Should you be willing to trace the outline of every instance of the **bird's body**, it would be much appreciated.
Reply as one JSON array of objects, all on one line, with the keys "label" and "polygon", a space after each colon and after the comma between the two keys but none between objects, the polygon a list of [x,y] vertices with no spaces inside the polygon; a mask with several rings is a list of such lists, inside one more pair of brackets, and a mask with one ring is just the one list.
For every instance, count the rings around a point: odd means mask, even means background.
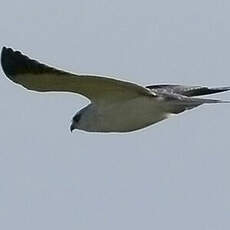
[{"label": "bird's body", "polygon": [[158,102],[151,97],[142,96],[136,98],[125,101],[115,103],[107,105],[101,105],[91,104],[83,109],[82,113],[81,124],[78,125],[78,129],[81,129],[92,132],[127,132],[137,130],[145,127],[167,118],[169,113],[165,112],[161,107]]},{"label": "bird's body", "polygon": [[230,90],[230,87],[209,88],[205,87],[173,85],[156,85],[144,87],[128,82],[100,76],[74,74],[47,66],[29,58],[18,51],[14,51],[10,48],[2,48],[1,60],[2,68],[8,78],[17,83],[29,89],[41,92],[54,91],[70,92],[84,95],[91,100],[91,103],[76,114],[73,119],[71,130],[78,129],[93,132],[128,132],[140,129],[148,126],[167,118],[172,114],[177,114],[206,103],[221,103],[225,101],[209,99],[197,98],[193,96],[197,96],[216,93]]}]

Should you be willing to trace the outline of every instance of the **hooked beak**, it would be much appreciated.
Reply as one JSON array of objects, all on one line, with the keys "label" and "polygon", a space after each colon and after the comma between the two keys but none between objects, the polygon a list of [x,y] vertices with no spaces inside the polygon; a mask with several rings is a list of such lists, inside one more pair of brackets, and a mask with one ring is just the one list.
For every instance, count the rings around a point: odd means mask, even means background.
[{"label": "hooked beak", "polygon": [[70,128],[71,134],[75,128],[73,122],[70,127]]}]

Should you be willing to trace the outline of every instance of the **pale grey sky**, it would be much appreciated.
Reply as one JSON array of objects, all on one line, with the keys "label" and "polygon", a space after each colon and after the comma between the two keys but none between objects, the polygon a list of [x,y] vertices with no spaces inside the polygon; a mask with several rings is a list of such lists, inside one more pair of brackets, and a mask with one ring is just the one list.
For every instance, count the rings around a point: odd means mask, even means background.
[{"label": "pale grey sky", "polygon": [[[69,127],[72,116],[88,102],[78,95],[58,94],[40,94],[28,91],[6,79],[1,69],[0,99],[1,111],[0,128],[0,229],[47,230],[53,229],[84,230],[98,229],[103,230],[131,229],[184,230],[230,230],[230,158],[229,125],[230,109],[229,105],[215,105],[203,106],[140,131],[128,134],[94,134],[78,131],[70,134]],[[160,83],[175,83],[191,85],[230,86],[230,2],[226,0],[173,0],[142,1],[120,0],[32,1],[26,0],[1,2],[0,25],[1,32],[0,46],[9,46],[22,51],[26,54],[45,63],[74,72],[93,73],[108,75],[145,85]],[[217,98],[230,99],[230,93],[215,96]]]}]

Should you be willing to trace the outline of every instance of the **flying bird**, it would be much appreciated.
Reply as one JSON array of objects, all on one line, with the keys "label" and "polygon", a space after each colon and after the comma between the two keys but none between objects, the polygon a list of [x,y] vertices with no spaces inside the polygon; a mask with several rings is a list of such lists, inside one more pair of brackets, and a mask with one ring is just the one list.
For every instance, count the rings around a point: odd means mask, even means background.
[{"label": "flying bird", "polygon": [[34,90],[40,92],[46,92],[53,91],[68,92],[80,94],[88,98],[92,102],[77,113],[73,118],[70,130],[78,129],[93,132],[128,132],[144,128],[167,118],[173,114],[178,114],[204,104],[225,103],[226,101],[202,98],[195,97],[197,96],[212,94],[230,90],[230,87],[224,87],[212,88],[197,86],[169,85],[170,84],[153,85],[144,87],[137,84],[102,76],[82,74],[76,74],[54,68],[41,63],[26,56],[21,53],[10,48],[3,47],[1,54],[1,64],[4,72],[7,77],[14,82],[21,85],[30,90]]}]

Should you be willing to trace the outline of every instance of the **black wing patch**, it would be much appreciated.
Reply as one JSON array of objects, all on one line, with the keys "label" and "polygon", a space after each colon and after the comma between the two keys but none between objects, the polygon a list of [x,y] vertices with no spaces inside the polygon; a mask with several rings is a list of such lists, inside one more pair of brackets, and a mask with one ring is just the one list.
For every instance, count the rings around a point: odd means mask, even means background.
[{"label": "black wing patch", "polygon": [[18,51],[14,51],[13,49],[9,48],[3,47],[1,54],[1,64],[4,72],[11,80],[16,81],[16,76],[20,74],[28,73],[39,74],[50,72],[61,73],[65,72],[63,71],[57,70],[53,68],[46,65],[42,64],[35,60],[31,59],[20,52]]}]

